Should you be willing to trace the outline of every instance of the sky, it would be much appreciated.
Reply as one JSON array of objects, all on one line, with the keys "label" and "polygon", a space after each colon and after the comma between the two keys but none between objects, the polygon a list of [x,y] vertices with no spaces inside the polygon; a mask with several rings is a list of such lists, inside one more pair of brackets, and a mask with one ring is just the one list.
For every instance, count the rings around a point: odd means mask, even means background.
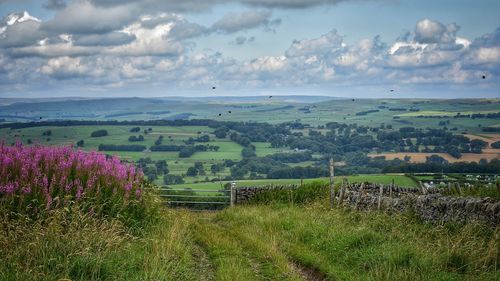
[{"label": "sky", "polygon": [[165,96],[256,95],[319,95],[366,98],[461,98],[500,97],[500,0],[451,0],[429,1],[385,0],[182,0],[0,0],[0,97],[20,98],[77,96],[100,97],[136,96],[141,97]]}]

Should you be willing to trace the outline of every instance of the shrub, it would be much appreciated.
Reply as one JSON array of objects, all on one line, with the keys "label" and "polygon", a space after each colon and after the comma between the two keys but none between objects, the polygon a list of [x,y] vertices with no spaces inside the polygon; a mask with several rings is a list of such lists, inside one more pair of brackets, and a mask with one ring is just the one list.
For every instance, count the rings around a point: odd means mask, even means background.
[{"label": "shrub", "polygon": [[500,141],[498,141],[493,143],[492,142],[491,147],[496,149],[500,149]]},{"label": "shrub", "polygon": [[118,157],[107,157],[103,154],[96,152],[84,152],[80,150],[74,150],[71,146],[59,147],[33,146],[26,147],[19,143],[14,146],[0,145],[0,204],[3,209],[10,210],[16,213],[23,213],[35,217],[52,209],[69,207],[76,205],[89,212],[104,216],[121,216],[127,223],[140,218],[146,212],[142,196],[143,188],[143,174],[133,166],[121,163]]},{"label": "shrub", "polygon": [[129,142],[135,142],[144,141],[144,137],[141,135],[137,136],[139,137],[134,136],[130,136],[128,139]]},{"label": "shrub", "polygon": [[264,189],[256,194],[253,198],[249,200],[249,203],[268,204],[280,203],[285,204],[302,204],[312,202],[320,198],[326,198],[328,193],[328,189],[323,182],[319,181],[313,181],[313,182],[305,184],[295,188],[294,187],[284,186],[276,185],[278,186],[270,186],[267,190],[264,186]]},{"label": "shrub", "polygon": [[105,130],[98,130],[96,131],[95,131],[91,133],[91,137],[101,137],[109,135],[107,134],[109,133]]},{"label": "shrub", "polygon": [[169,175],[165,175],[163,179],[165,184],[169,185],[170,184],[183,184],[184,182],[183,177],[178,175],[173,175],[167,174]]}]

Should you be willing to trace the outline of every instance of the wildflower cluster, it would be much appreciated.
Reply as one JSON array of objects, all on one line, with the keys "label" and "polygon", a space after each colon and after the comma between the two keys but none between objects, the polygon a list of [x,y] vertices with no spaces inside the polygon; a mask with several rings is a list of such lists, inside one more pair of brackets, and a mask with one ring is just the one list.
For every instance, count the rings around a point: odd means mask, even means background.
[{"label": "wildflower cluster", "polygon": [[57,147],[39,146],[25,146],[18,143],[13,146],[0,145],[0,203],[14,203],[18,206],[52,209],[74,202],[90,200],[97,203],[107,204],[111,201],[128,202],[140,199],[142,190],[143,174],[132,165],[123,164],[118,157],[108,157],[102,153],[77,150],[70,146]]}]

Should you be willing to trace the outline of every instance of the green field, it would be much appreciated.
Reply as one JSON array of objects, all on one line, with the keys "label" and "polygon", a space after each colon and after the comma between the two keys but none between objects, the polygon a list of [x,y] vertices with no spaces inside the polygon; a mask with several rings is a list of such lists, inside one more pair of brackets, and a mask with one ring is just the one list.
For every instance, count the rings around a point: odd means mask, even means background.
[{"label": "green field", "polygon": [[[498,126],[498,119],[476,118],[451,118],[458,112],[465,114],[478,113],[499,112],[500,99],[470,99],[448,100],[412,99],[341,99],[325,97],[303,96],[278,96],[271,99],[267,97],[217,97],[194,99],[184,98],[146,99],[134,98],[100,99],[35,102],[27,100],[0,100],[1,122],[40,120],[141,120],[166,119],[209,119],[221,121],[264,122],[276,124],[285,122],[300,121],[306,129],[293,129],[292,132],[308,136],[310,129],[326,134],[329,130],[322,127],[329,122],[363,125],[375,129],[383,124],[387,129],[390,124],[393,130],[403,127],[413,127],[418,129],[435,128],[444,128],[441,121],[446,121],[446,127],[453,130],[454,134],[464,133],[480,135],[483,127]],[[131,162],[150,157],[153,161],[166,160],[170,174],[182,176],[187,185],[230,175],[230,168],[226,167],[215,175],[211,173],[210,166],[214,164],[221,164],[226,160],[241,161],[243,147],[227,138],[217,139],[212,133],[213,129],[205,126],[149,126],[141,127],[141,132],[131,133],[130,129],[135,126],[104,126],[45,127],[28,128],[16,130],[0,129],[0,140],[10,145],[17,140],[48,145],[74,144],[82,139],[84,142],[83,150],[96,150],[99,144],[135,144],[151,147],[160,135],[164,137],[163,144],[184,145],[184,141],[203,135],[209,135],[211,140],[208,144],[219,147],[218,151],[195,152],[190,158],[179,158],[178,152],[106,152]],[[265,142],[253,142],[257,156],[261,157],[272,154],[290,151],[285,147],[277,149]],[[193,166],[197,161],[204,165],[204,175],[189,177],[185,175],[188,168]],[[323,155],[315,153],[312,161],[285,164],[291,167],[298,166],[314,166]],[[89,137],[92,131],[103,129],[108,130],[109,136],[95,138]],[[128,137],[144,135],[144,141],[140,142],[129,142]],[[163,185],[163,178],[161,174],[154,183]],[[432,118],[418,118],[419,115],[444,116]],[[368,131],[368,135],[376,138],[377,132]],[[43,136],[43,132],[49,130],[53,133],[49,136]],[[152,128],[150,133],[144,134],[144,129]],[[370,112],[362,116],[356,113]],[[420,110],[415,112],[409,110]]]},{"label": "green field", "polygon": [[[205,143],[198,143],[219,146],[219,151],[197,152],[188,158],[179,158],[179,152],[158,152],[110,151],[105,153],[120,156],[123,160],[134,161],[148,157],[155,161],[160,160],[166,160],[171,174],[178,175],[184,175],[189,167],[193,166],[195,162],[203,162],[206,176],[184,177],[185,182],[202,181],[207,176],[213,179],[210,169],[211,164],[222,163],[227,159],[238,161],[242,159],[241,152],[243,147],[227,138],[218,140],[212,133],[213,129],[203,126],[181,126],[177,127],[167,126],[151,126],[141,127],[141,132],[131,133],[130,129],[137,126],[76,126],[74,127],[39,127],[14,130],[6,129],[0,129],[0,140],[10,144],[18,140],[26,144],[29,138],[34,143],[46,145],[74,145],[80,140],[84,140],[83,149],[87,151],[96,150],[100,144],[136,144],[151,147],[160,135],[164,136],[163,144],[184,145],[184,141],[191,137],[195,138],[201,135],[210,135],[211,142]],[[263,156],[279,152],[282,149],[271,148],[269,143],[263,143],[255,142],[256,155]],[[108,136],[94,138],[90,136],[92,132],[101,129],[108,130]],[[138,142],[129,142],[128,138],[133,135],[144,135],[144,141]],[[224,176],[229,175],[229,168],[219,173],[216,176]],[[143,130],[152,128],[152,133],[144,134]],[[43,136],[43,133],[48,130],[52,132],[50,136]],[[161,175],[155,183],[163,184]]]},{"label": "green field", "polygon": [[454,112],[444,111],[424,111],[412,112],[401,114],[396,115],[396,116],[405,117],[426,116],[443,116],[452,117],[458,114],[459,113],[462,115],[483,114],[494,113],[498,113],[500,109],[495,110],[475,111],[458,111]]},{"label": "green field", "polygon": [[[417,187],[417,183],[410,178],[406,176],[398,174],[387,174],[385,175],[354,175],[345,177],[351,182],[370,182],[384,184],[391,184],[393,178],[396,185],[406,187]],[[261,180],[239,180],[235,181],[237,187],[252,186],[260,186],[270,184],[300,184],[300,179],[263,179]],[[216,190],[221,189],[221,185],[228,183],[228,181],[222,181],[221,183],[217,182],[209,182],[173,185],[169,186],[173,188],[187,188],[204,190],[205,189],[209,190],[212,189]],[[329,178],[318,178],[316,179],[304,179],[302,183],[309,183],[315,181],[321,181],[326,184],[329,182]],[[339,176],[335,177],[335,184],[341,183],[344,177]]]},{"label": "green field", "polygon": [[[195,138],[203,134],[208,134],[212,140],[207,144],[220,146],[219,152],[197,152],[188,158],[179,158],[178,152],[135,152],[123,151],[106,153],[120,156],[124,160],[134,161],[148,157],[155,161],[160,160],[166,160],[171,174],[184,176],[186,184],[177,186],[181,188],[188,187],[195,189],[220,189],[220,182],[193,183],[200,181],[206,181],[206,177],[211,179],[230,175],[228,167],[214,176],[210,170],[210,165],[222,162],[227,159],[238,161],[242,159],[241,152],[242,146],[228,139],[218,139],[211,133],[212,129],[202,126],[183,126],[179,127],[163,126],[153,126],[143,127],[139,133],[131,133],[130,129],[136,126],[76,126],[74,127],[39,127],[14,130],[6,129],[0,129],[0,140],[10,144],[17,140],[27,143],[29,138],[33,143],[38,143],[46,145],[63,145],[74,144],[80,140],[84,140],[84,151],[97,150],[99,144],[138,144],[150,147],[160,135],[164,136],[163,144],[183,145],[185,140],[191,137]],[[408,186],[416,185],[411,179],[400,175],[361,175],[359,176],[348,176],[349,180],[354,182],[373,181],[388,184],[394,178],[397,185]],[[264,179],[262,180],[248,180],[238,181],[238,186],[273,184],[301,183],[296,179],[285,179],[273,180]],[[287,151],[284,149],[272,148],[269,143],[255,142],[256,152],[257,156],[264,156],[275,153]],[[196,162],[203,162],[206,175],[193,177],[185,176],[186,170]],[[100,129],[108,130],[108,136],[94,138],[90,137],[91,132]],[[144,142],[128,142],[128,136],[140,134],[144,136]],[[306,166],[314,163],[310,161],[291,164],[291,166]],[[163,185],[163,176],[159,176],[155,183]],[[143,129],[152,128],[152,133],[143,134]],[[43,136],[43,132],[48,130],[52,132],[50,136]],[[304,179],[306,183],[315,179]]]},{"label": "green field", "polygon": [[[5,122],[53,119],[100,120],[142,120],[187,118],[192,119],[210,119],[224,121],[252,121],[274,123],[274,124],[298,120],[315,126],[324,125],[329,122],[355,123],[367,126],[377,126],[383,123],[397,128],[410,125],[421,128],[438,126],[439,121],[448,118],[415,118],[420,115],[437,115],[441,116],[454,115],[458,112],[464,113],[478,113],[499,112],[499,105],[500,99],[459,99],[455,100],[407,99],[356,99],[343,99],[327,97],[305,96],[277,96],[270,99],[266,97],[211,97],[196,99],[183,98],[149,99],[132,98],[73,101],[44,102],[42,106],[39,102],[31,102],[20,99],[16,104],[11,100],[3,102],[0,98],[0,113],[0,119],[5,119]],[[499,125],[496,119],[465,119],[461,118],[457,120],[450,118],[451,124],[447,127],[453,127],[470,132],[480,132],[482,127]],[[380,111],[359,116],[355,113],[370,110]],[[388,109],[403,109],[406,111],[392,111]],[[410,112],[409,109],[418,109],[418,112]],[[397,116],[401,119],[392,119]]]}]

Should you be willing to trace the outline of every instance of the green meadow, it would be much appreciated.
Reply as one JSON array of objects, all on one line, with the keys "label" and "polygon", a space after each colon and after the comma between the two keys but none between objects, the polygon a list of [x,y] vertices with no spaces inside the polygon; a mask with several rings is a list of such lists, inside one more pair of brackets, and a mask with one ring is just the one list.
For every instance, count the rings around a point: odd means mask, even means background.
[{"label": "green meadow", "polygon": [[[16,130],[0,129],[0,141],[10,144],[20,141],[27,145],[29,139],[33,144],[54,145],[74,145],[81,140],[85,141],[82,149],[88,151],[97,150],[100,144],[121,144],[125,145],[136,144],[148,147],[153,145],[160,135],[164,137],[162,144],[185,145],[184,141],[204,135],[210,135],[210,142],[196,144],[207,144],[220,147],[218,151],[211,151],[197,152],[188,158],[179,158],[179,152],[168,152],[158,151],[146,152],[124,151],[109,151],[104,153],[120,156],[125,161],[136,161],[142,158],[150,158],[154,161],[161,160],[166,160],[171,174],[176,175],[185,175],[187,169],[197,162],[203,162],[206,176],[185,177],[185,182],[204,181],[207,175],[210,179],[215,177],[210,170],[211,164],[221,164],[226,160],[238,161],[242,159],[241,151],[243,147],[227,138],[218,140],[212,133],[213,129],[203,126],[149,126],[141,127],[139,132],[133,133],[129,131],[135,126],[104,126],[45,127],[25,128]],[[257,156],[264,156],[284,150],[272,148],[269,143],[261,142],[254,142]],[[103,137],[91,137],[91,132],[102,129],[109,133]],[[144,141],[136,142],[128,142],[129,136],[144,135]],[[216,177],[229,175],[229,168],[219,172]],[[156,181],[157,185],[163,183],[163,179],[161,175]],[[151,128],[151,132],[144,134],[144,130]],[[50,130],[50,136],[42,135]]]},{"label": "green meadow", "polygon": [[[417,187],[418,185],[415,181],[405,175],[395,174],[372,174],[368,175],[361,175],[339,176],[334,177],[335,181],[335,184],[341,183],[344,177],[350,182],[354,183],[371,182],[389,185],[394,180],[395,185],[406,187]],[[235,181],[237,187],[258,186],[273,184],[279,185],[282,184],[290,184],[299,185],[302,181],[299,179],[261,179],[257,180],[239,180]],[[218,182],[206,182],[171,185],[169,186],[173,188],[189,188],[202,190],[219,189],[230,181],[224,181]],[[329,183],[329,178],[317,178],[313,179],[302,179],[303,184],[319,181],[325,184]]]}]

